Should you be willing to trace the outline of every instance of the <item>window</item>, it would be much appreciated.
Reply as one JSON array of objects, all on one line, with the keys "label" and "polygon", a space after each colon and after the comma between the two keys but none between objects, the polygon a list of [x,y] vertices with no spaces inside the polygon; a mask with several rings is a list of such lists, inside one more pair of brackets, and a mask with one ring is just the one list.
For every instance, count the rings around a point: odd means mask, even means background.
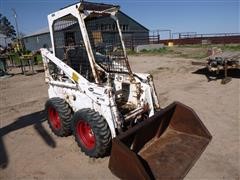
[{"label": "window", "polygon": [[129,26],[127,25],[125,25],[125,31],[128,31],[129,30]]},{"label": "window", "polygon": [[104,30],[104,24],[101,24],[101,30]]},{"label": "window", "polygon": [[76,44],[75,41],[75,36],[74,32],[65,32],[65,46],[74,46]]},{"label": "window", "polygon": [[[116,31],[117,29],[117,28],[116,24],[104,24],[98,25],[97,23],[96,28],[97,30],[106,31]],[[120,24],[120,29],[123,31],[128,31],[129,30],[129,26],[126,24]]]},{"label": "window", "polygon": [[116,25],[114,24],[112,24],[112,30],[116,31],[114,30],[116,30]]}]

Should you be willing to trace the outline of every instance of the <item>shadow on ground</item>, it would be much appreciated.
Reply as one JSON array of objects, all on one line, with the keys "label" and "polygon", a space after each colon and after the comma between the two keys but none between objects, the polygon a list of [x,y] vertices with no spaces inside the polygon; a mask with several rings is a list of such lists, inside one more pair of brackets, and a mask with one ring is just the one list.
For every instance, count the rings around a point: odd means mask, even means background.
[{"label": "shadow on ground", "polygon": [[[224,72],[222,69],[219,73],[219,74],[214,73],[216,72],[209,72],[207,68],[203,67],[205,68],[198,69],[197,71],[191,73],[196,74],[198,74],[206,76],[207,80],[210,81],[217,80],[221,79],[221,81],[224,77]],[[235,78],[240,78],[240,69],[229,69],[227,75],[228,73],[228,77]]]},{"label": "shadow on ground", "polygon": [[54,148],[56,147],[56,143],[52,137],[44,127],[42,124],[45,120],[45,118],[44,111],[41,111],[20,117],[14,122],[0,129],[0,169],[3,169],[7,167],[9,163],[9,155],[6,148],[4,144],[4,140],[3,139],[6,134],[7,136],[7,134],[20,129],[33,125],[35,130],[47,145],[53,148]]},{"label": "shadow on ground", "polygon": [[41,73],[44,72],[44,69],[40,69],[36,70],[37,73]]}]

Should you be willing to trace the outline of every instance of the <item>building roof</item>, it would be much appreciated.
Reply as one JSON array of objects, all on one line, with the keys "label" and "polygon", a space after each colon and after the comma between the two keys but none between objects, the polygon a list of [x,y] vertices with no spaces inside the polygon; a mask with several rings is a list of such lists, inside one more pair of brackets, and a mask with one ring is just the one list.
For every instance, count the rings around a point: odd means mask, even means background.
[{"label": "building roof", "polygon": [[133,21],[144,29],[148,31],[150,30],[144,26],[129,16],[121,11],[118,11]]},{"label": "building roof", "polygon": [[[84,1],[83,0],[80,4],[83,8],[83,10],[89,10],[102,11],[112,8],[118,8],[121,6],[111,4],[99,3]],[[64,9],[73,5],[77,5],[79,3],[75,3],[70,5],[69,5],[63,8],[60,9]]]},{"label": "building roof", "polygon": [[5,47],[10,43],[12,42],[11,38],[6,36],[6,35],[0,33],[0,45],[4,47]]},{"label": "building roof", "polygon": [[[84,10],[94,10],[101,11],[111,8],[115,7],[119,7],[119,6],[108,4],[100,3],[96,3],[84,1],[80,3],[83,5]],[[25,36],[23,37],[25,38],[29,37],[36,36],[43,34],[45,34],[49,33],[49,27],[45,27],[41,29],[40,29],[37,31],[32,33]],[[144,26],[126,14],[121,11],[118,11],[133,21],[144,29],[148,31],[150,30],[148,29]],[[62,8],[63,9],[73,5],[75,5],[79,3],[75,3],[73,4],[72,4],[66,7]]]},{"label": "building roof", "polygon": [[25,38],[39,35],[49,33],[49,27],[45,27],[40,29],[39,30],[29,34],[23,37]]}]

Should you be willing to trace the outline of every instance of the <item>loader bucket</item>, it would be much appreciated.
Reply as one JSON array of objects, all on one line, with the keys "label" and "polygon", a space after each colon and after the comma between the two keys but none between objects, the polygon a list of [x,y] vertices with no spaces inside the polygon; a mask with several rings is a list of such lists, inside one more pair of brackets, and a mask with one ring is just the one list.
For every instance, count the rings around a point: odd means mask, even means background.
[{"label": "loader bucket", "polygon": [[158,112],[147,120],[137,125],[118,136],[112,140],[112,145],[111,156],[109,162],[109,167],[113,174],[122,179],[169,179],[183,179],[187,173],[197,160],[208,144],[211,139],[211,135],[194,111],[190,108],[178,102],[175,102]]}]

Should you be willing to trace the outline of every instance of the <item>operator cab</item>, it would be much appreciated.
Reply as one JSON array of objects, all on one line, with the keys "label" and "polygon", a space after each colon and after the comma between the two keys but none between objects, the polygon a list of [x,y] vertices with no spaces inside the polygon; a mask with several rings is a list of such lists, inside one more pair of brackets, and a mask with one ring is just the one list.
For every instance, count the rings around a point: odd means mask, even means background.
[{"label": "operator cab", "polygon": [[[79,14],[85,16],[84,21],[82,25],[79,24],[78,18],[77,18],[71,14],[55,20],[52,27],[53,31],[54,51],[56,57],[57,57],[67,64],[86,79],[91,82],[96,82],[96,77],[100,84],[106,82],[109,75],[114,78],[115,74],[130,74],[131,70],[127,63],[127,58],[123,42],[121,36],[120,26],[116,17],[116,14],[118,10],[118,6],[108,5],[96,5],[82,2],[79,8]],[[87,37],[88,42],[84,42],[83,36]],[[88,48],[86,43],[89,43],[90,48]],[[81,31],[81,28],[87,31]],[[91,66],[91,59],[91,58],[93,63]],[[96,71],[95,76],[93,71]],[[86,32],[86,34],[82,34]]]}]

